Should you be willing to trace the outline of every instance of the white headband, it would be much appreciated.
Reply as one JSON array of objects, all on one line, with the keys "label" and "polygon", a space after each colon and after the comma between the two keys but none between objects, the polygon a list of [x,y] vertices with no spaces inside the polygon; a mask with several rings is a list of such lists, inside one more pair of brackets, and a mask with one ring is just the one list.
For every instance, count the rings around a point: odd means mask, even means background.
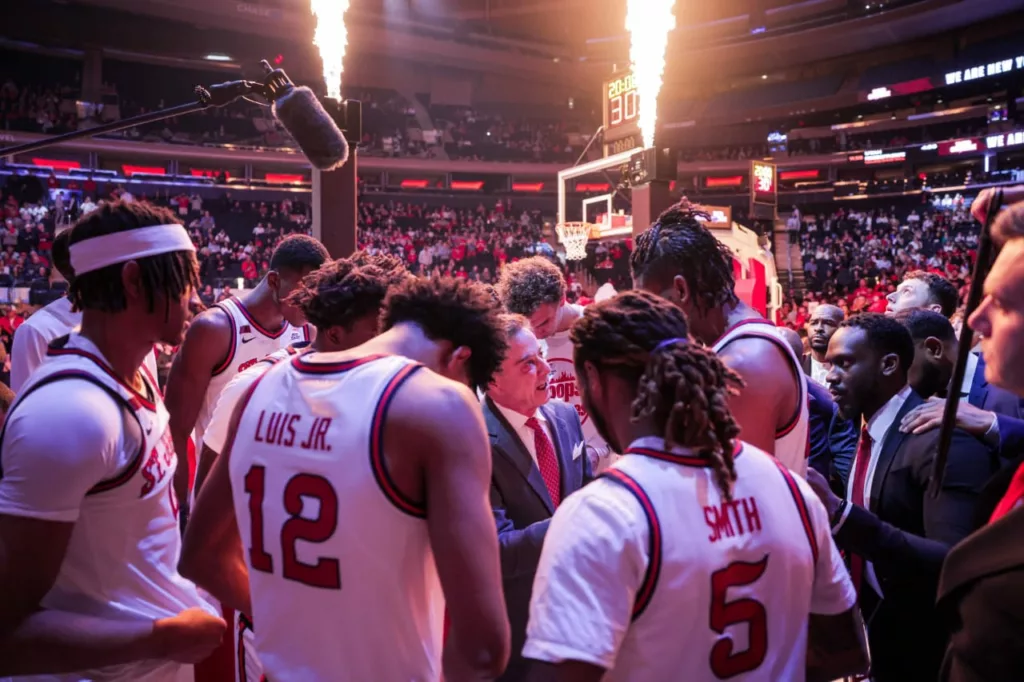
[{"label": "white headband", "polygon": [[103,268],[107,266],[140,258],[179,251],[196,251],[195,247],[185,228],[179,224],[166,224],[112,233],[84,240],[70,246],[71,266],[77,276]]}]

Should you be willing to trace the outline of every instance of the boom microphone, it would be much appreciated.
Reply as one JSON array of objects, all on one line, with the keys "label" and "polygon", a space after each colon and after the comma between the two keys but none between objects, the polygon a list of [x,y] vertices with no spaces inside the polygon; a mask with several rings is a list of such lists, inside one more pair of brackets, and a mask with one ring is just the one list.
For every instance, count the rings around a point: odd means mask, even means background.
[{"label": "boom microphone", "polygon": [[281,69],[273,70],[263,61],[264,68],[268,71],[264,86],[266,96],[273,101],[272,114],[292,136],[313,167],[323,171],[335,170],[346,163],[349,153],[349,145],[344,135],[310,88],[304,86],[296,87]]}]

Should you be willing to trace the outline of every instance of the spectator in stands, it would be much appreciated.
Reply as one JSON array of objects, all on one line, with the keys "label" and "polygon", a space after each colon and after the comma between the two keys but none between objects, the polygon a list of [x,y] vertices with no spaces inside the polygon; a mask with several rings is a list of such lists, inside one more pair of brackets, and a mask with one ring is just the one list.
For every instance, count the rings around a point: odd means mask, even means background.
[{"label": "spectator in stands", "polygon": [[[39,310],[20,326],[14,337],[12,353],[10,386],[15,392],[19,391],[31,373],[43,360],[48,345],[51,341],[68,333],[81,324],[81,313],[73,310],[71,302],[66,296],[61,296]],[[51,283],[63,280],[70,284],[74,278],[68,245],[72,229],[66,229],[55,237],[52,247],[53,267],[51,271]]]},{"label": "spectator in stands", "polygon": [[959,299],[957,288],[946,278],[937,274],[918,270],[908,273],[895,292],[887,296],[888,304],[886,312],[892,314],[915,308],[924,308],[939,313],[948,318],[956,311]]}]

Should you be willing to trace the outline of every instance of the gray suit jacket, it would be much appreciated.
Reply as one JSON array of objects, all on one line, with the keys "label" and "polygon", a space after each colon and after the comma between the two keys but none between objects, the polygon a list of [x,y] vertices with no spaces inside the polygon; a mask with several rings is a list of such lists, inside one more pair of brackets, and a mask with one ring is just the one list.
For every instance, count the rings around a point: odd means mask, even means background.
[{"label": "gray suit jacket", "polygon": [[[544,539],[554,507],[540,472],[520,438],[489,399],[484,400],[483,409],[490,436],[493,468],[490,496],[499,539],[505,599],[512,632],[512,656],[507,670],[499,679],[503,682],[524,680],[527,667],[521,653],[524,643],[533,581]],[[585,440],[578,414],[574,407],[560,400],[552,400],[541,408],[554,436],[554,444],[560,467],[561,498],[565,498],[593,479],[588,456],[584,452],[574,460],[573,451]]]}]

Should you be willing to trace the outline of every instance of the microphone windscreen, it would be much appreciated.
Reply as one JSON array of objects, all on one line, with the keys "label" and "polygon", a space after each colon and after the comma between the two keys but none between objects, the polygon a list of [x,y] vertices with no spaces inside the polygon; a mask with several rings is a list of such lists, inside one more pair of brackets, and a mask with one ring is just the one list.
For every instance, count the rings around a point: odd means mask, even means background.
[{"label": "microphone windscreen", "polygon": [[347,160],[349,152],[348,144],[342,132],[311,90],[306,86],[292,88],[276,99],[273,104],[272,112],[275,117],[293,137],[303,153],[314,167],[323,171],[335,170],[343,165]]}]

